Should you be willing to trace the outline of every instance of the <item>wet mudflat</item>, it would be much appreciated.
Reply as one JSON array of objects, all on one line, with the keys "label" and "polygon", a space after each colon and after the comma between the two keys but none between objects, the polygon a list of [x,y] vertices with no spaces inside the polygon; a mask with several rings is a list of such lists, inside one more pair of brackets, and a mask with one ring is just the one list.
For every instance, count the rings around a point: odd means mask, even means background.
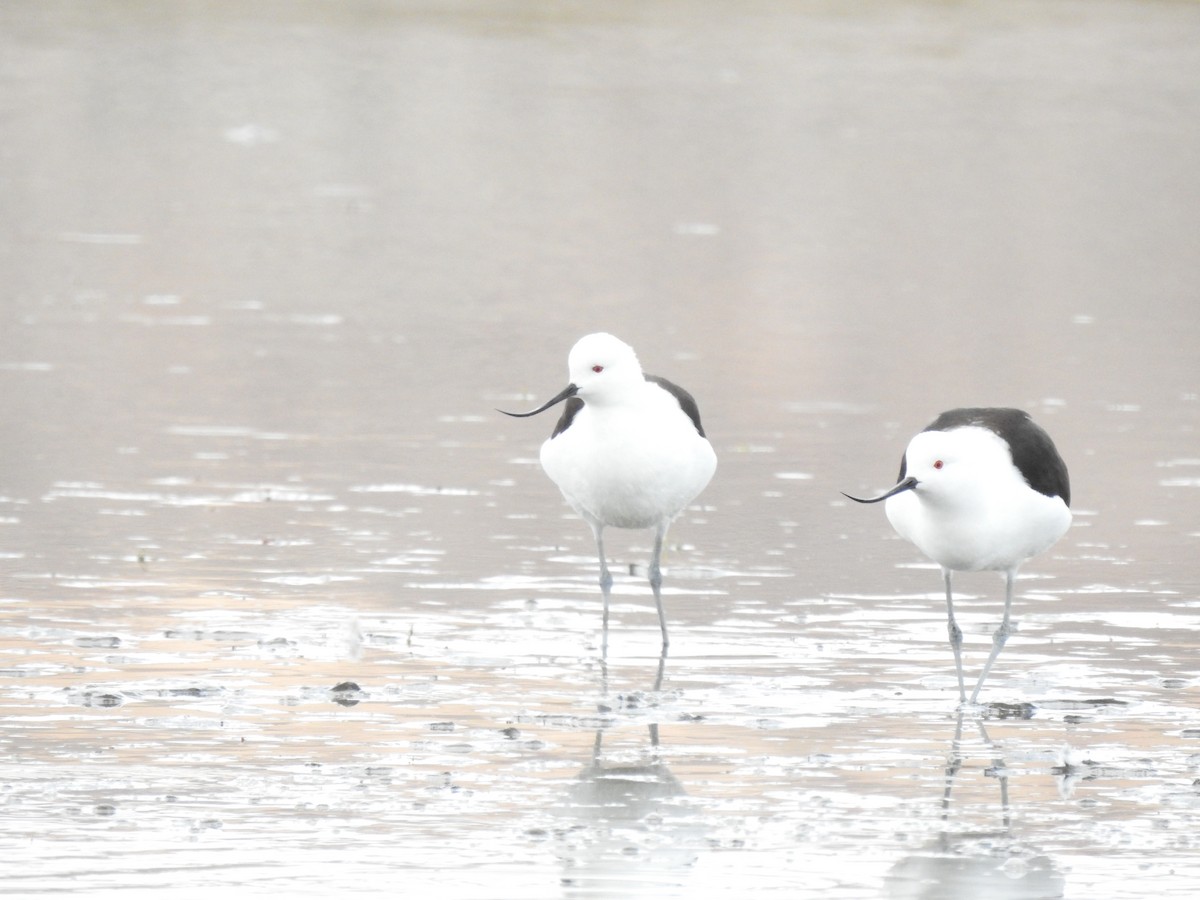
[{"label": "wet mudflat", "polygon": [[[0,8],[0,832],[6,896],[211,896],[676,897],[1190,897],[1200,873],[1200,326],[1200,8],[1186,3],[840,4],[408,4],[96,4],[61,2]],[[891,532],[882,512],[842,500],[890,485],[906,440],[945,407],[1021,405],[1049,429],[1072,470],[1075,526],[1021,574],[1012,636],[976,707],[959,716],[938,572]],[[664,659],[645,573],[651,534],[611,534],[615,618],[606,659],[600,657],[600,604],[591,539],[535,462],[551,420],[510,421],[492,411],[543,400],[564,385],[569,345],[600,328],[631,342],[648,371],[673,377],[696,394],[721,464],[713,483],[670,533],[665,592],[673,643]],[[960,576],[968,674],[982,666],[1002,604],[1001,578]]]}]

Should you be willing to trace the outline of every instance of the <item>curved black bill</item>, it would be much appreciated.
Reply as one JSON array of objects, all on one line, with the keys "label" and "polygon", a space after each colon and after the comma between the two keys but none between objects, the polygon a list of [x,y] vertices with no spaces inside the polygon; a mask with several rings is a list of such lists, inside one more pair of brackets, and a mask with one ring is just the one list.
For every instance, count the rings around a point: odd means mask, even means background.
[{"label": "curved black bill", "polygon": [[852,496],[843,492],[843,496],[856,502],[865,504],[876,503],[903,492],[915,488],[918,483],[916,478],[911,476],[899,482],[886,492],[875,498],[865,499]]},{"label": "curved black bill", "polygon": [[498,409],[497,411],[513,417],[529,417],[540,413],[567,399],[576,395],[578,391],[578,387],[570,383],[567,387],[544,404],[536,409],[528,412],[518,413],[510,412]]}]

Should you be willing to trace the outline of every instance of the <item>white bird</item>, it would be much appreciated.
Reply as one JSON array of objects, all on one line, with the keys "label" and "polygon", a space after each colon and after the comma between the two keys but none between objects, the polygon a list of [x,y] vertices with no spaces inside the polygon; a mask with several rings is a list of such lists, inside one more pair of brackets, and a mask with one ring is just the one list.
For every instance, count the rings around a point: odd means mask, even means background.
[{"label": "white bird", "polygon": [[654,528],[654,546],[648,577],[656,601],[664,652],[670,642],[661,594],[661,553],[669,525],[703,490],[716,470],[717,458],[704,432],[696,402],[689,393],[666,379],[644,373],[632,348],[609,333],[594,333],[581,338],[569,352],[569,385],[545,404],[527,413],[504,413],[516,417],[534,416],[565,400],[567,404],[551,435],[541,446],[540,462],[568,503],[592,528],[599,558],[605,646],[607,638],[611,577],[606,560],[603,533],[607,526],[630,529]]},{"label": "white bird", "polygon": [[1014,580],[1022,562],[1049,548],[1065,534],[1072,521],[1068,470],[1049,435],[1022,410],[1002,408],[965,408],[946,411],[911,440],[903,456],[897,484],[880,496],[868,500],[844,495],[862,504],[886,500],[885,511],[894,529],[941,566],[944,579],[950,641],[955,658],[961,701],[966,702],[961,656],[962,633],[955,620],[951,584],[954,571],[998,570],[1006,574],[1006,596],[1002,622],[993,637],[993,647],[969,701],[974,704],[989,672],[1009,636]]}]

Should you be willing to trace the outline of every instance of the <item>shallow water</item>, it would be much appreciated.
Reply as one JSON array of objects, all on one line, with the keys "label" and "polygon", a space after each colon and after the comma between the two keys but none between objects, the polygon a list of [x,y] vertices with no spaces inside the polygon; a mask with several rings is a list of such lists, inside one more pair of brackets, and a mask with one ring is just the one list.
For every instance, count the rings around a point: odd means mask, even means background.
[{"label": "shallow water", "polygon": [[[267,3],[250,5],[51,2],[0,6],[0,840],[8,859],[4,894],[312,896],[575,897],[1191,897],[1200,870],[1200,312],[1200,7],[1188,3],[833,4]],[[1066,538],[1021,573],[1011,638],[975,709],[959,718],[938,573],[892,533],[882,513],[840,498],[890,485],[906,438],[946,407],[1021,405],[1048,427],[1071,467],[1076,521]],[[492,411],[556,393],[572,341],[602,327],[634,344],[646,366],[694,392],[721,462],[713,484],[672,530],[665,580],[672,649],[663,660],[645,573],[650,534],[611,535],[616,583],[608,659],[600,660],[600,606],[590,537],[539,470],[536,449],[553,422],[507,420]],[[961,576],[968,676],[983,664],[1000,610],[1001,580]]]}]

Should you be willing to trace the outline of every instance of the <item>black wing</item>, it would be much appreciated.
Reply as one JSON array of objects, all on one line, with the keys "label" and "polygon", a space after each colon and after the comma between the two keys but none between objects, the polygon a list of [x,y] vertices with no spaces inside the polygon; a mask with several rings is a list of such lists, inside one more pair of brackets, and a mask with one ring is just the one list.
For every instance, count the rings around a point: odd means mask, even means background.
[{"label": "black wing", "polygon": [[644,379],[661,387],[675,397],[684,413],[688,415],[701,437],[706,437],[701,421],[697,403],[690,393],[667,379],[657,376],[646,374]]},{"label": "black wing", "polygon": [[[661,387],[672,395],[678,402],[682,411],[690,418],[700,436],[706,437],[701,421],[697,403],[690,393],[667,379],[657,376],[645,375],[645,379]],[[572,397],[567,400],[563,411],[551,435],[552,439],[567,430],[572,423],[575,416],[584,405],[583,401],[577,397]]]},{"label": "black wing", "polygon": [[566,402],[563,412],[558,420],[551,436],[552,439],[569,428],[575,416],[584,404],[582,400],[577,397],[571,397]]},{"label": "black wing", "polygon": [[[1014,465],[1033,489],[1049,497],[1061,497],[1066,505],[1070,506],[1070,488],[1068,470],[1048,433],[1033,421],[1026,411],[1008,408],[961,408],[943,412],[924,431],[946,431],[965,426],[984,426],[996,433],[1008,443]],[[902,458],[900,479],[904,477],[907,459]]]}]

